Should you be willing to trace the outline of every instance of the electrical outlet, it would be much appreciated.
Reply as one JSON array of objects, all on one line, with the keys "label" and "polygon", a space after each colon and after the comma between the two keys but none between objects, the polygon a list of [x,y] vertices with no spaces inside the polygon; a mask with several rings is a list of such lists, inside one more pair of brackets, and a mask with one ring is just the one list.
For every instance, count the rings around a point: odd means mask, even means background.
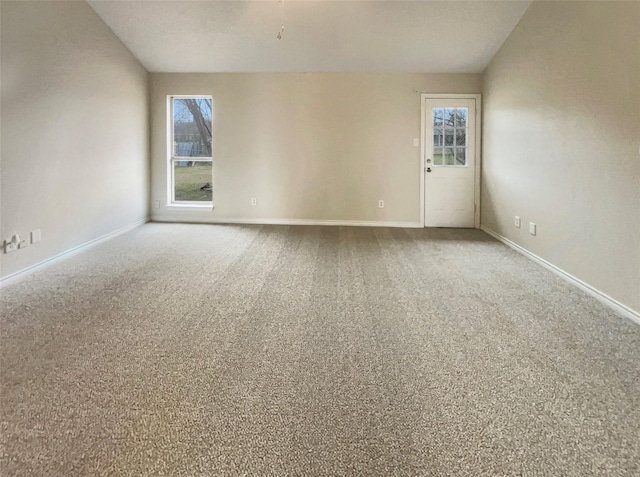
[{"label": "electrical outlet", "polygon": [[517,228],[520,228],[521,226],[521,220],[519,216],[515,216],[515,220],[514,223]]},{"label": "electrical outlet", "polygon": [[39,229],[37,229],[31,232],[31,243],[34,244],[41,241],[41,230]]},{"label": "electrical outlet", "polygon": [[16,234],[11,237],[11,239],[7,240],[4,241],[4,249],[5,253],[9,253],[13,252],[17,250],[19,245],[21,242],[20,235]]},{"label": "electrical outlet", "polygon": [[379,208],[384,208],[384,200],[379,200],[378,205]]},{"label": "electrical outlet", "polygon": [[530,234],[535,236],[536,234],[536,224],[532,222],[530,222],[529,225],[529,232]]},{"label": "electrical outlet", "polygon": [[257,198],[251,198],[251,204],[252,206],[256,206],[257,204]]}]

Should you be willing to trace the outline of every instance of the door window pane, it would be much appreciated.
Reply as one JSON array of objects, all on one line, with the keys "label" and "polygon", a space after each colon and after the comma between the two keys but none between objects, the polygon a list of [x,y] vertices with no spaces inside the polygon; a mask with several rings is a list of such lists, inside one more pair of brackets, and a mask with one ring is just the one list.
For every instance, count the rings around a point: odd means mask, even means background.
[{"label": "door window pane", "polygon": [[457,147],[455,153],[456,151],[455,163],[456,165],[465,166],[466,164],[466,148],[461,147]]},{"label": "door window pane", "polygon": [[444,111],[444,120],[445,126],[450,127],[454,127],[455,125],[456,108],[446,108]]},{"label": "door window pane", "polygon": [[466,146],[466,129],[456,129],[456,146]]},{"label": "door window pane", "polygon": [[456,110],[456,127],[467,127],[467,112],[468,112],[467,108],[459,108],[457,109]]},{"label": "door window pane", "polygon": [[443,137],[442,139],[443,130],[440,128],[434,128],[433,143],[433,147],[438,147],[443,146]]},{"label": "door window pane", "polygon": [[434,165],[442,165],[443,163],[443,148],[439,147],[435,148],[434,149],[434,157],[433,162],[434,160]]},{"label": "door window pane", "polygon": [[447,146],[453,146],[454,144],[454,140],[455,130],[453,129],[445,129],[444,136],[444,145]]},{"label": "door window pane", "polygon": [[454,165],[455,152],[455,148],[445,147],[444,150],[444,165]]},{"label": "door window pane", "polygon": [[433,126],[436,127],[442,127],[443,123],[443,109],[433,109]]}]

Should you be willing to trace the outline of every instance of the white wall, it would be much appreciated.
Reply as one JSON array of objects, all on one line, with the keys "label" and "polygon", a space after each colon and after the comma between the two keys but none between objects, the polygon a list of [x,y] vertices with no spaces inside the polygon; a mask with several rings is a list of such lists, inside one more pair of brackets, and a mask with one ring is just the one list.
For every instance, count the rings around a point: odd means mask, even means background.
[{"label": "white wall", "polygon": [[31,230],[42,229],[42,242],[12,253],[0,255],[1,276],[7,276],[92,240],[145,219],[148,214],[149,180],[148,147],[148,95],[146,71],[85,2],[15,2],[1,1],[1,240],[17,233],[26,237]]},{"label": "white wall", "polygon": [[[636,311],[640,309],[640,2],[534,2],[484,73],[482,224]],[[537,223],[537,236],[528,235],[529,221]],[[523,218],[521,230],[513,226],[515,214]]]},{"label": "white wall", "polygon": [[[420,138],[420,96],[415,90],[436,93],[480,93],[481,75],[449,74],[277,73],[245,74],[150,74],[152,124],[152,200],[160,201],[162,207],[152,210],[153,220],[176,220],[209,222],[224,219],[242,219],[392,222],[400,224],[420,223],[420,147],[413,147],[413,138]],[[205,94],[213,96],[214,209],[200,212],[177,211],[167,207],[166,97],[173,94]],[[385,200],[385,209],[378,209],[378,199]],[[251,196],[258,199],[258,206],[250,206]]]}]

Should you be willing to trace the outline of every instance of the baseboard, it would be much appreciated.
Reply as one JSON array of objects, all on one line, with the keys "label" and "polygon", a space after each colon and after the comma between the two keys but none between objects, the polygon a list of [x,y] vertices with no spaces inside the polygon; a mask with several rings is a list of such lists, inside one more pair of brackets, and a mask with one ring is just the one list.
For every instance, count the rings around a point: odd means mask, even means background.
[{"label": "baseboard", "polygon": [[640,324],[640,313],[619,302],[613,298],[595,288],[587,283],[575,277],[567,272],[536,255],[519,245],[485,226],[480,226],[481,230],[518,252],[552,272],[596,299],[619,314],[639,324]]},{"label": "baseboard", "polygon": [[132,230],[150,221],[148,217],[146,218],[87,242],[40,262],[8,275],[0,279],[0,288],[25,278],[29,275],[91,248],[95,246]]},{"label": "baseboard", "polygon": [[177,220],[173,218],[160,217],[156,216],[151,218],[151,222],[179,223],[218,224],[266,225],[308,225],[331,226],[381,227],[408,228],[422,228],[421,222],[404,222],[382,221],[331,220],[284,219],[269,219],[215,218],[189,218],[182,220]]}]

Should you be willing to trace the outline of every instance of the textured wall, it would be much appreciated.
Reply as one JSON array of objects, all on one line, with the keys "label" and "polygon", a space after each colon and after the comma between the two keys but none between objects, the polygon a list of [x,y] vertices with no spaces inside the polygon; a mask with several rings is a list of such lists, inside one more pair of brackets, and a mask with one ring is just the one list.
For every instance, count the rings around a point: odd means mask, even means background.
[{"label": "textured wall", "polygon": [[[480,93],[482,75],[447,74],[363,74],[318,73],[246,74],[150,74],[152,122],[152,199],[160,201],[161,207],[151,211],[155,220],[189,220],[206,222],[222,219],[339,220],[414,223],[420,221],[420,149],[413,146],[413,138],[420,138],[420,96],[414,90],[438,93]],[[172,94],[209,94],[213,96],[214,194],[214,210],[194,212],[167,208],[166,96]],[[378,209],[378,199],[385,200],[385,209]],[[258,206],[250,206],[251,196],[258,199]]]},{"label": "textured wall", "polygon": [[27,237],[30,230],[42,229],[42,242],[10,254],[1,254],[2,276],[6,276],[109,233],[144,219],[148,214],[149,178],[148,151],[148,103],[147,72],[85,2],[11,2],[1,1],[1,119],[2,123],[1,166],[1,240],[17,233]]},{"label": "textured wall", "polygon": [[[506,237],[636,311],[640,310],[640,108],[640,2],[534,2],[484,73],[484,91],[482,225]],[[528,221],[537,222],[537,237],[528,234]],[[521,230],[513,226],[515,214],[523,218]]]}]

